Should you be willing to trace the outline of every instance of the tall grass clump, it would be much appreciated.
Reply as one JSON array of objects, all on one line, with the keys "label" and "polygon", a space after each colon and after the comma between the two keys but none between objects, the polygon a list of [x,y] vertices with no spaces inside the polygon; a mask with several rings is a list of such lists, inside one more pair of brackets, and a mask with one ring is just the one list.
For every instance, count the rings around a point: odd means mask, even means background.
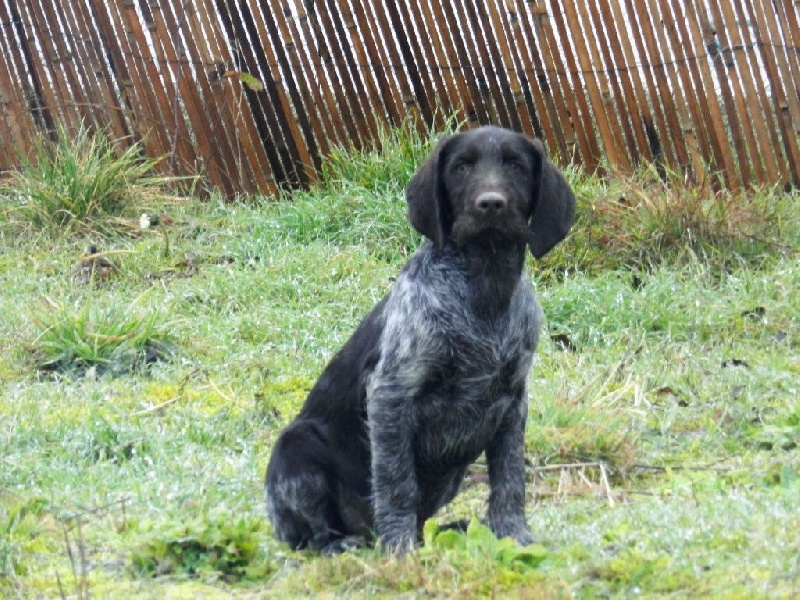
[{"label": "tall grass clump", "polygon": [[34,139],[30,154],[19,156],[21,165],[2,184],[0,192],[12,202],[12,211],[35,228],[64,234],[93,232],[110,233],[115,229],[114,219],[126,213],[133,215],[151,202],[168,198],[166,186],[177,178],[152,174],[160,159],[145,157],[141,144],[135,143],[122,149],[103,132],[94,133],[82,125],[73,135],[63,126],[59,126],[54,141],[42,135]]},{"label": "tall grass clump", "polygon": [[407,120],[398,127],[392,128],[383,127],[378,132],[378,140],[375,147],[359,150],[347,145],[335,146],[328,155],[321,171],[321,187],[329,189],[337,189],[344,185],[382,191],[402,192],[418,167],[431,151],[441,137],[456,131],[457,125],[451,117],[441,131],[428,128],[421,133],[412,120]]},{"label": "tall grass clump", "polygon": [[726,270],[737,264],[757,264],[766,257],[796,251],[800,242],[800,230],[797,217],[798,192],[783,192],[777,189],[761,189],[735,193],[724,189],[712,190],[707,186],[687,185],[677,173],[659,174],[654,165],[643,167],[635,176],[623,179],[591,177],[577,177],[575,187],[579,205],[576,225],[568,241],[545,259],[545,264],[571,265],[579,269],[590,271],[627,267],[636,270],[647,270],[663,264],[679,264],[692,257],[697,257],[711,267]]},{"label": "tall grass clump", "polygon": [[165,326],[160,323],[156,314],[141,316],[135,313],[133,305],[121,307],[115,306],[103,309],[97,308],[89,301],[76,310],[62,305],[54,305],[34,318],[34,323],[38,330],[38,334],[31,346],[39,370],[82,376],[90,372],[99,375],[108,373],[120,374],[134,370],[169,356],[173,351],[175,345]]}]

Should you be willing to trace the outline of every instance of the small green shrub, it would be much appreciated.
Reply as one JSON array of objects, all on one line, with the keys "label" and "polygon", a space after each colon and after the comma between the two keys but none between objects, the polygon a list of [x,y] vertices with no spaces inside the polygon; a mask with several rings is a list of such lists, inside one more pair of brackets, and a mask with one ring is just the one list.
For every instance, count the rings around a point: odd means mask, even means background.
[{"label": "small green shrub", "polygon": [[695,577],[684,572],[677,572],[672,565],[673,561],[667,553],[642,552],[635,548],[623,548],[619,555],[608,560],[606,564],[593,569],[592,576],[606,580],[617,586],[633,586],[662,593],[674,592],[680,590],[691,589],[697,582]]},{"label": "small green shrub", "polygon": [[266,219],[254,227],[253,236],[236,241],[238,252],[249,258],[256,256],[268,256],[276,244],[284,242],[307,244],[320,242],[344,246],[364,245],[377,257],[388,260],[400,260],[419,244],[419,237],[407,223],[406,209],[401,190],[394,194],[381,194],[363,189],[353,187],[329,196],[315,190],[294,193],[292,200],[269,204],[264,210]]},{"label": "small green shrub", "polygon": [[202,515],[191,519],[157,525],[150,523],[145,525],[143,539],[134,550],[132,556],[132,568],[139,577],[173,574],[191,576],[218,577],[226,581],[254,580],[263,579],[273,571],[274,567],[262,548],[261,531],[261,520],[245,517],[236,518],[225,515]]},{"label": "small green shrub", "polygon": [[55,306],[33,318],[40,332],[31,346],[38,368],[45,371],[55,371],[80,376],[92,370],[95,375],[126,373],[167,357],[173,352],[175,345],[172,339],[159,324],[157,314],[140,316],[135,313],[133,304],[126,307],[95,308],[90,302],[86,302],[75,312],[64,306]]},{"label": "small green shrub", "polygon": [[164,187],[178,179],[151,174],[160,158],[145,158],[140,143],[129,145],[122,150],[103,133],[94,134],[84,127],[72,134],[60,125],[54,142],[43,136],[34,139],[30,155],[20,155],[21,167],[11,173],[0,189],[12,201],[11,211],[36,228],[65,233],[84,233],[91,231],[110,234],[115,228],[114,218],[129,212],[132,217],[150,202],[170,198]]}]

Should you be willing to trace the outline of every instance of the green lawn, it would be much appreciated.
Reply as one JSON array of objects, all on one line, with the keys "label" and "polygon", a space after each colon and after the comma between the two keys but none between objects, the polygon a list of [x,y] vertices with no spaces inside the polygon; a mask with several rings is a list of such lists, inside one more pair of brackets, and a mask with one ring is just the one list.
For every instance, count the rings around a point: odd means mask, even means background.
[{"label": "green lawn", "polygon": [[[797,196],[761,192],[748,199],[669,189],[651,180],[603,181],[569,174],[579,197],[580,219],[569,240],[544,262],[527,265],[548,321],[530,383],[528,517],[539,543],[525,550],[495,539],[476,521],[465,536],[426,527],[427,546],[400,560],[367,549],[328,559],[290,551],[272,538],[263,505],[262,477],[276,435],[297,411],[319,372],[371,306],[387,292],[395,274],[419,241],[406,222],[401,189],[426,147],[397,133],[384,154],[334,156],[319,188],[274,202],[199,200],[150,206],[147,210],[171,217],[167,225],[138,229],[139,207],[97,228],[35,229],[14,207],[23,201],[7,188],[0,213],[0,596],[15,597],[397,597],[790,597],[800,594],[800,275]],[[484,465],[476,464],[455,503],[438,519],[481,517],[487,491]],[[81,280],[77,266],[91,243],[115,265],[109,276]]]}]

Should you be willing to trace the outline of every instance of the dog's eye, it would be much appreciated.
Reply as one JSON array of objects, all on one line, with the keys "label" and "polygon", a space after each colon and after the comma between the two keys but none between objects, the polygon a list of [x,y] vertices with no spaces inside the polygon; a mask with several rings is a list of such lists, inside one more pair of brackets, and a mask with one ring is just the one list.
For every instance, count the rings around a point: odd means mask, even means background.
[{"label": "dog's eye", "polygon": [[521,162],[517,160],[513,159],[506,159],[503,164],[505,168],[511,171],[520,171],[524,168]]},{"label": "dog's eye", "polygon": [[472,164],[466,161],[458,161],[453,167],[454,171],[459,174],[465,174],[469,172],[472,168]]}]

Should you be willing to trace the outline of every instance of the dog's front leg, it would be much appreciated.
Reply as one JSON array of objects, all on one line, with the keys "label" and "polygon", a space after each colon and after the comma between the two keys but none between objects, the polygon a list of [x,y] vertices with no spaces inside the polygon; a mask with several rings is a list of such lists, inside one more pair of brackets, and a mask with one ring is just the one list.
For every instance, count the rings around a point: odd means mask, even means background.
[{"label": "dog's front leg", "polygon": [[371,448],[372,490],[375,524],[380,541],[387,551],[401,555],[416,546],[417,528],[417,509],[419,501],[419,490],[415,472],[413,446],[413,409],[412,400],[404,390],[390,389],[395,386],[379,385],[372,388],[367,405],[367,410]]},{"label": "dog's front leg", "polygon": [[526,395],[524,391],[516,397],[515,402],[505,415],[500,428],[486,448],[486,453],[491,491],[488,510],[488,519],[490,527],[498,538],[510,537],[523,545],[532,544],[534,540],[525,518],[525,474],[524,451],[524,433],[527,416],[527,406]]}]

